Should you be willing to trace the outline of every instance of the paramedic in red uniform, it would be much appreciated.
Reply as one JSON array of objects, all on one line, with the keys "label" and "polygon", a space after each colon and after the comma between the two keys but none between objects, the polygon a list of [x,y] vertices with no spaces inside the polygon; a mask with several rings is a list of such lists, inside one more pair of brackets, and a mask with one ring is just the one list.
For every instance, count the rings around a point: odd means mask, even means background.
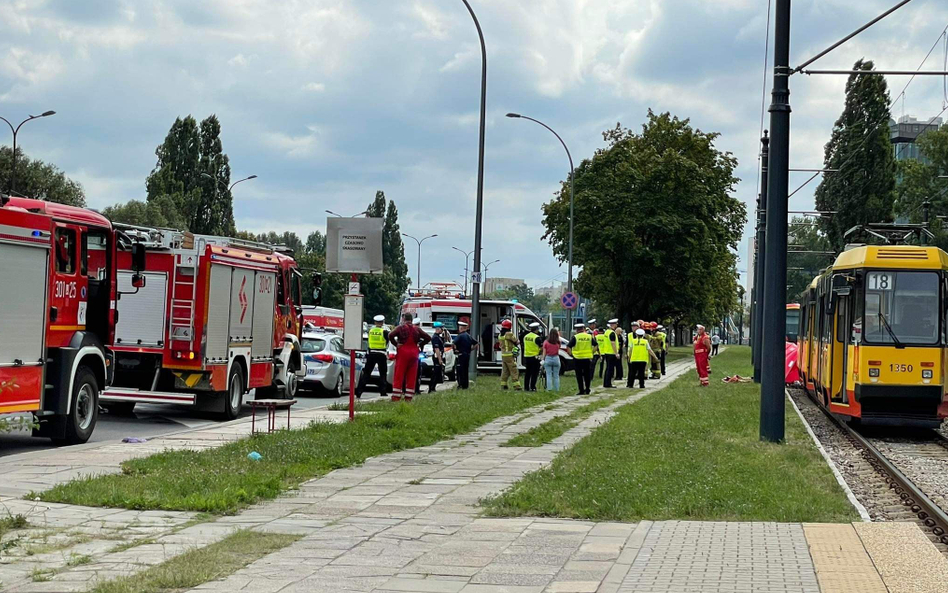
[{"label": "paramedic in red uniform", "polygon": [[430,336],[419,327],[412,324],[413,319],[411,314],[404,314],[401,325],[389,333],[389,341],[397,347],[395,366],[392,401],[399,401],[403,395],[407,401],[411,401],[415,393],[417,376],[419,365],[419,354],[424,345],[431,341]]}]

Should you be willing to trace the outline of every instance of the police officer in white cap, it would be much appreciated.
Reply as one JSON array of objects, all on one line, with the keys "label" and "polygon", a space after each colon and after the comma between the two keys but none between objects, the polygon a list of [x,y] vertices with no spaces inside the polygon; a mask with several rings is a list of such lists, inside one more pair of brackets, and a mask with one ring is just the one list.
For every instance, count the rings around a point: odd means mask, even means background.
[{"label": "police officer in white cap", "polygon": [[584,331],[585,325],[581,322],[577,322],[574,326],[574,334],[568,344],[569,352],[573,359],[578,388],[578,395],[584,395],[590,393],[592,378],[593,340],[592,335]]},{"label": "police officer in white cap", "polygon": [[608,328],[597,336],[597,340],[599,348],[599,352],[605,366],[604,388],[614,388],[612,381],[616,374],[616,368],[619,363],[620,349],[618,341],[618,337],[615,331],[618,325],[618,319],[612,319],[608,321]]},{"label": "police officer in white cap", "polygon": [[356,396],[360,397],[374,369],[378,367],[379,375],[377,383],[382,398],[387,397],[388,367],[388,360],[387,351],[389,332],[384,328],[385,316],[377,315],[373,318],[374,326],[368,330],[368,357],[356,390]]}]

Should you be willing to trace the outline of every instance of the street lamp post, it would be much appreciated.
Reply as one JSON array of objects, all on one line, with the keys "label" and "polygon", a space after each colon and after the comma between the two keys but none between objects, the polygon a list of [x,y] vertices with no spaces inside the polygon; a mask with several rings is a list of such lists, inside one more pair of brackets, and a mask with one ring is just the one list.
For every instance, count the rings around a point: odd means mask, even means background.
[{"label": "street lamp post", "polygon": [[501,260],[497,259],[485,264],[481,264],[483,269],[483,275],[484,273],[483,279],[485,286],[486,284],[487,276],[487,272],[490,266],[500,261]]},{"label": "street lamp post", "polygon": [[[568,252],[568,277],[567,292],[573,293],[573,239],[574,217],[574,166],[571,154],[564,140],[551,127],[540,121],[530,117],[515,113],[508,113],[506,117],[525,119],[536,123],[542,126],[552,133],[561,143],[567,154],[570,165],[570,202],[569,225]],[[572,309],[567,309],[567,321],[566,325],[567,331],[571,331],[572,325]]]},{"label": "street lamp post", "polygon": [[50,116],[55,115],[55,111],[50,110],[38,115],[31,115],[15,127],[11,122],[0,116],[0,120],[4,121],[10,128],[12,133],[12,150],[11,173],[9,185],[9,190],[11,193],[15,191],[17,147],[17,135],[21,127],[26,123],[33,120]]},{"label": "street lamp post", "polygon": [[[471,327],[472,335],[479,336],[480,328],[480,281],[479,274],[481,259],[484,172],[485,150],[486,116],[487,86],[487,58],[486,45],[480,24],[468,0],[462,0],[471,15],[478,33],[482,57],[479,138],[479,149],[474,244],[474,269],[479,271],[472,280],[472,306]],[[470,376],[475,379],[477,375],[477,361],[478,357],[474,356],[471,360]]]},{"label": "street lamp post", "polygon": [[[215,203],[219,196],[219,189],[224,186],[221,179],[215,176],[202,171],[201,176],[202,176],[215,181],[214,195]],[[227,189],[229,193],[233,190],[234,186],[245,181],[256,179],[258,175],[251,175],[232,183]]]},{"label": "street lamp post", "polygon": [[421,247],[423,242],[431,238],[438,237],[437,233],[423,238],[419,240],[419,239],[409,234],[403,232],[402,235],[409,238],[415,240],[418,245],[418,255],[416,272],[417,280],[417,287],[420,291],[421,287],[420,281],[421,251]]},{"label": "street lamp post", "polygon": [[470,256],[474,251],[466,252],[456,247],[451,248],[465,255],[465,261],[464,284],[464,293],[466,297],[468,293],[467,288],[468,284],[469,260]]}]

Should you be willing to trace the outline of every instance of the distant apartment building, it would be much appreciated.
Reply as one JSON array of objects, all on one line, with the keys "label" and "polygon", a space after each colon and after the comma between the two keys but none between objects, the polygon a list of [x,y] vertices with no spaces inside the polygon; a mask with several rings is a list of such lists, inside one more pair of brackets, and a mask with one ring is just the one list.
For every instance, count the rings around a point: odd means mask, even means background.
[{"label": "distant apartment building", "polygon": [[566,292],[567,287],[566,283],[555,283],[549,286],[545,286],[538,288],[534,291],[537,296],[545,296],[553,300],[559,300],[562,295]]},{"label": "distant apartment building", "polygon": [[526,283],[524,279],[515,278],[493,277],[488,276],[484,282],[483,292],[487,294],[507,290],[519,285],[523,285]]},{"label": "distant apartment building", "polygon": [[930,119],[919,120],[913,116],[903,116],[896,122],[890,120],[890,138],[896,159],[900,161],[909,160],[916,160],[927,163],[929,162],[920,153],[916,140],[925,133],[939,129],[943,122],[941,117]]}]

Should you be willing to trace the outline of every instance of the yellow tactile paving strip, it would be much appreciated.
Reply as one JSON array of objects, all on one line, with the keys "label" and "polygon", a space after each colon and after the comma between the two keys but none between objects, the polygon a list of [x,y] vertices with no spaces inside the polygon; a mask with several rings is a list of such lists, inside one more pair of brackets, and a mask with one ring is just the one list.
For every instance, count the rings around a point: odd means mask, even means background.
[{"label": "yellow tactile paving strip", "polygon": [[858,523],[853,526],[890,593],[943,593],[948,590],[948,561],[935,547],[915,523]]},{"label": "yellow tactile paving strip", "polygon": [[859,536],[851,524],[804,524],[803,528],[813,562],[821,593],[888,593],[888,589],[876,569]]}]

